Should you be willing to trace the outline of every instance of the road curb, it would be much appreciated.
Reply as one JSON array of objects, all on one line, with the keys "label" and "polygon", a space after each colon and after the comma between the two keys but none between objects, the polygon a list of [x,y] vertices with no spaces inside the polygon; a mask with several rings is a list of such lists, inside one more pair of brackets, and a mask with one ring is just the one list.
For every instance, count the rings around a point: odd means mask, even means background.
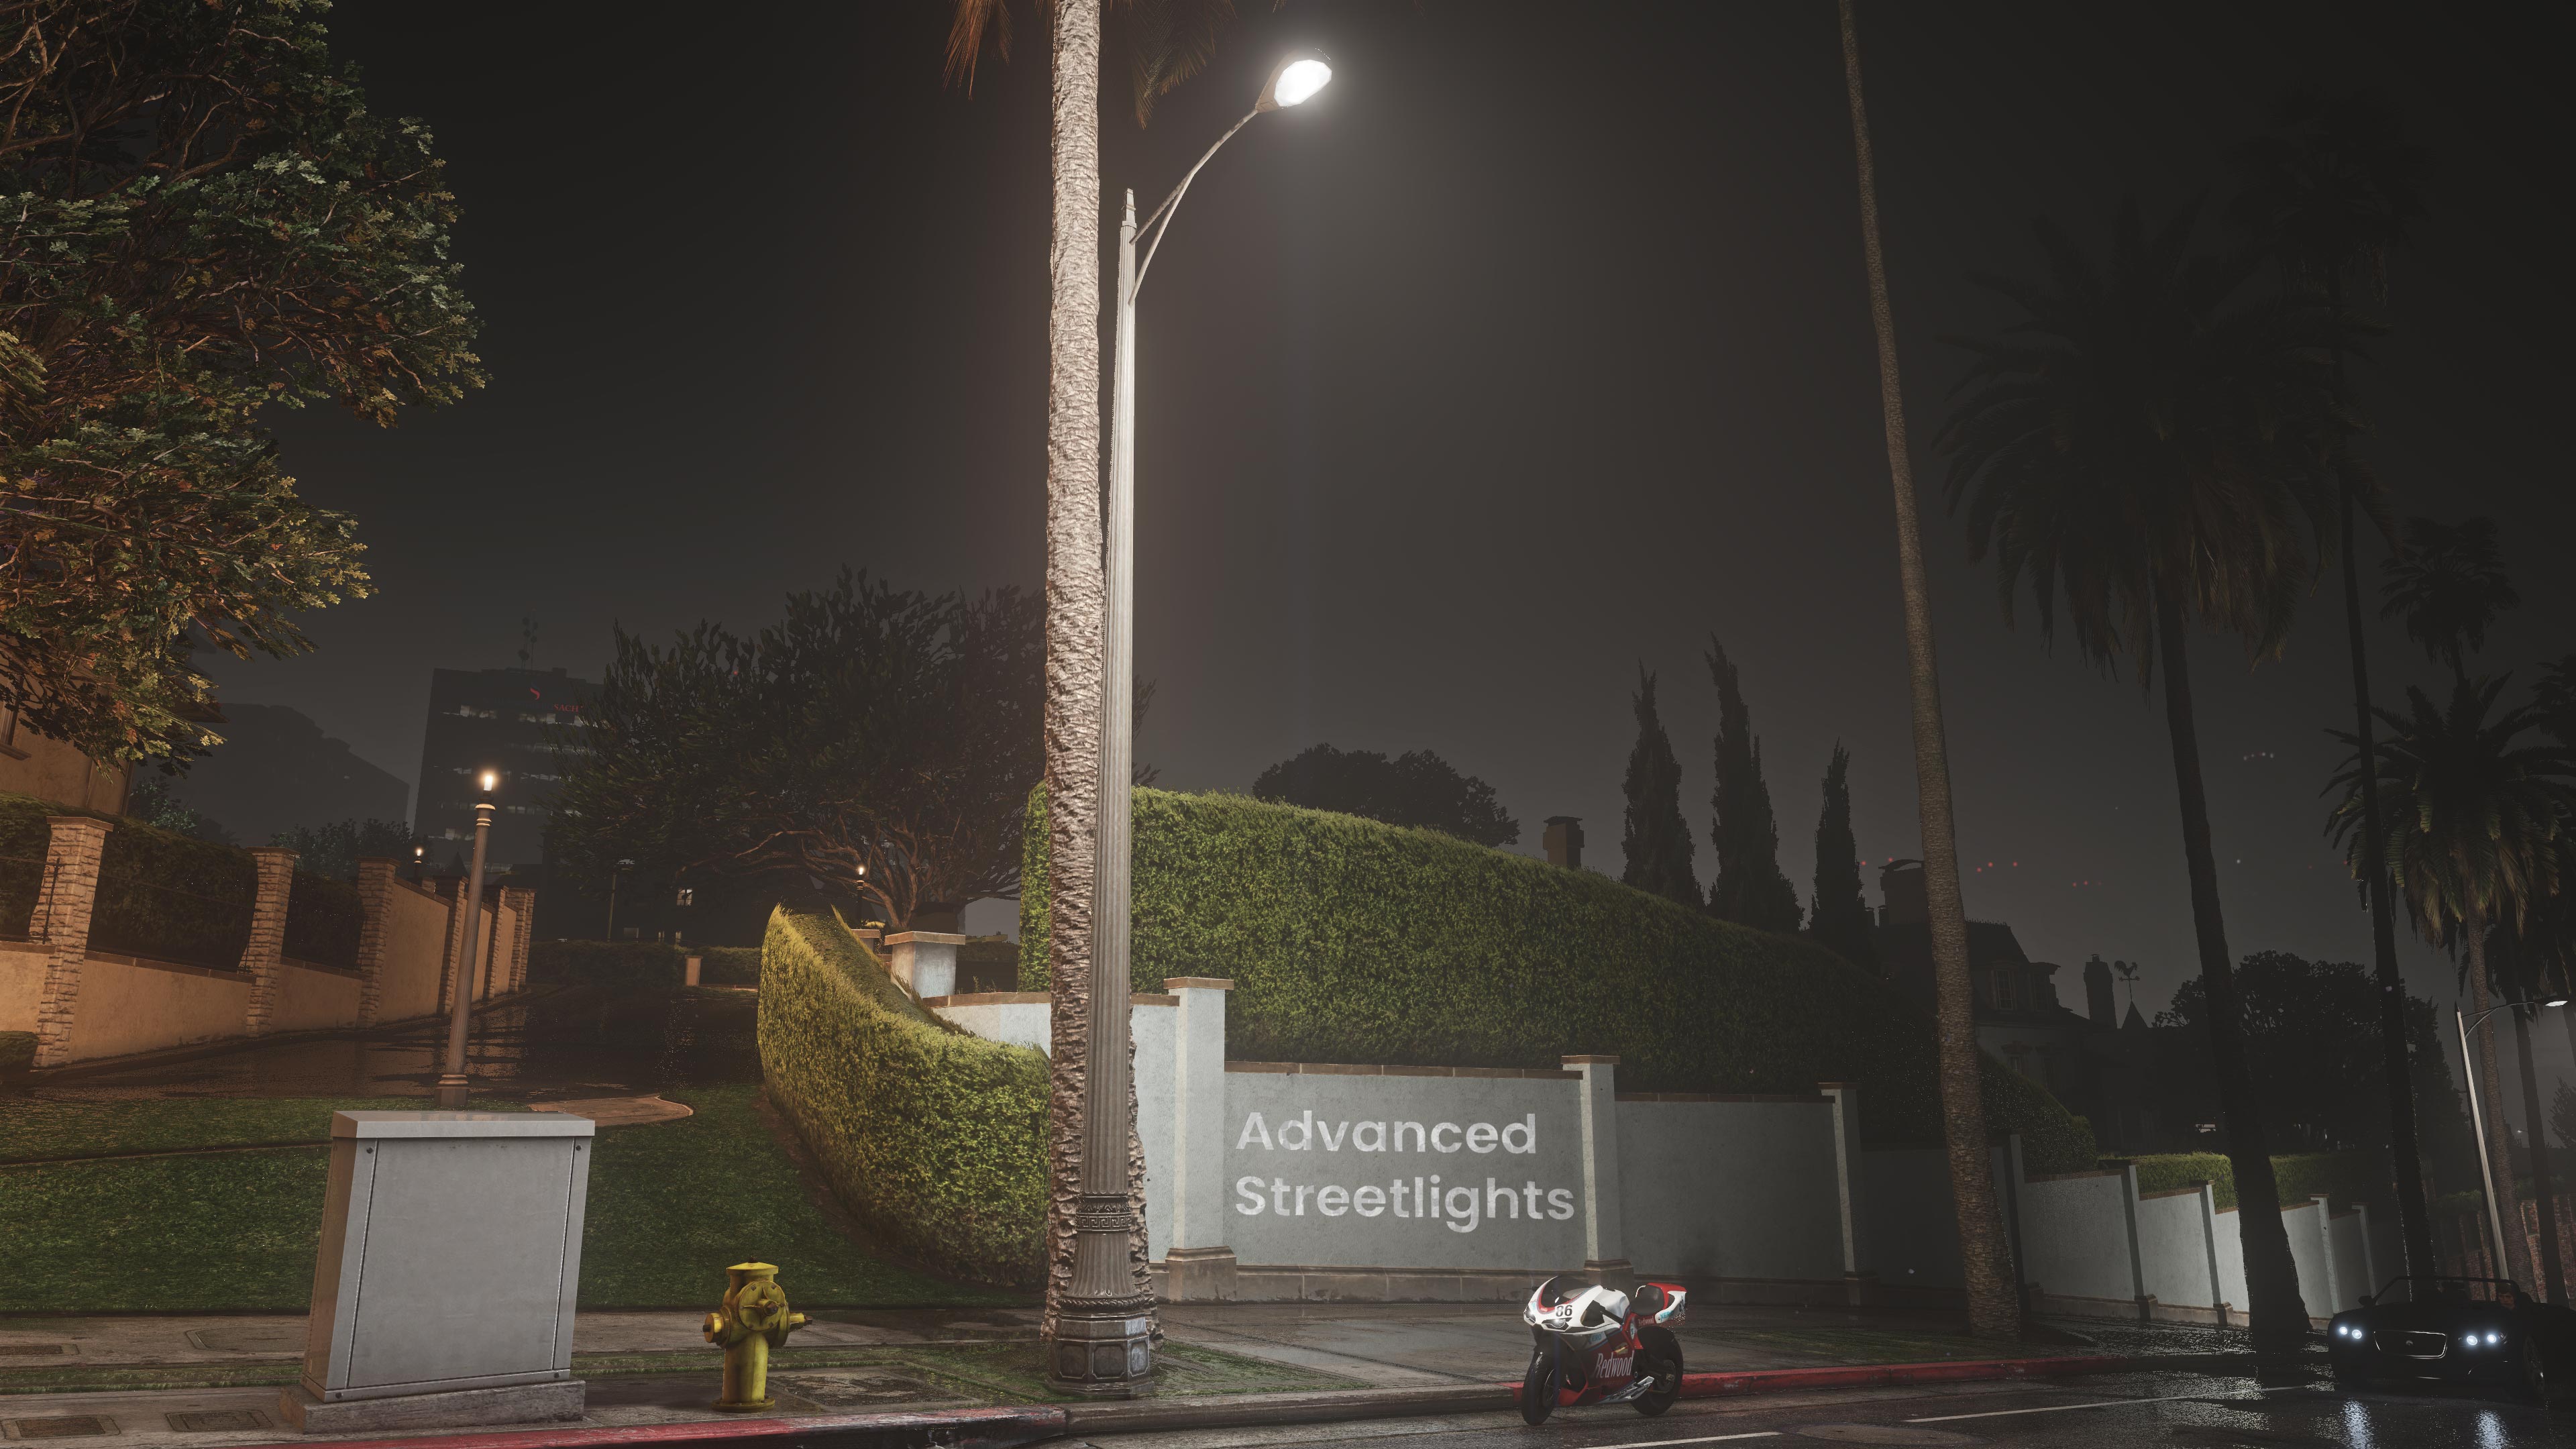
[{"label": "road curb", "polygon": [[[713,1420],[647,1426],[509,1430],[458,1435],[329,1441],[334,1449],[753,1449],[1012,1449],[1059,1436],[1346,1421],[1510,1410],[1517,1404],[1517,1384],[1446,1385],[903,1413]],[[1839,1366],[1685,1374],[1683,1398],[1719,1398],[1833,1389],[2032,1379],[2126,1372],[2244,1373],[2248,1364],[2238,1355],[2086,1356]]]}]

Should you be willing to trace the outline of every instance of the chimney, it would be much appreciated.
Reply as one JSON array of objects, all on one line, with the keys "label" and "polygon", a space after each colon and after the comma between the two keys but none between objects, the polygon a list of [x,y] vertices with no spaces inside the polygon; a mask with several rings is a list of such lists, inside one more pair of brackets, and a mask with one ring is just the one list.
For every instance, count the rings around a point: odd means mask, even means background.
[{"label": "chimney", "polygon": [[1922,861],[1913,859],[1898,859],[1882,867],[1881,885],[1886,904],[1882,914],[1882,923],[1889,925],[1928,924],[1929,910]]},{"label": "chimney", "polygon": [[1580,817],[1557,816],[1546,818],[1543,840],[1547,859],[1551,864],[1568,868],[1580,868],[1584,837],[1580,825]]},{"label": "chimney", "polygon": [[2117,1025],[2112,973],[2109,965],[2096,953],[2084,965],[2084,980],[2088,1019],[2107,1028]]}]

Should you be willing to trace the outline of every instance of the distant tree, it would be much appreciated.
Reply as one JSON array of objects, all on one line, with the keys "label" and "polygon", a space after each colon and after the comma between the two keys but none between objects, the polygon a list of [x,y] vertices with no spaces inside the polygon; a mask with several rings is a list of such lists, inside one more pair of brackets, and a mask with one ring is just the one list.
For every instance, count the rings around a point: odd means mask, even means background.
[{"label": "distant tree", "polygon": [[1395,825],[1431,829],[1489,847],[1517,842],[1519,825],[1502,809],[1490,784],[1462,774],[1431,751],[1416,750],[1394,758],[1372,751],[1341,751],[1325,742],[1265,769],[1255,780],[1251,791],[1257,798],[1359,816]]},{"label": "distant tree", "polygon": [[1823,779],[1823,805],[1816,834],[1816,862],[1810,928],[1818,940],[1864,970],[1877,972],[1881,966],[1875,947],[1875,929],[1862,888],[1862,876],[1852,824],[1848,780],[1849,753],[1838,740]]},{"label": "distant tree", "polygon": [[585,713],[584,753],[564,752],[567,778],[549,805],[549,847],[575,869],[603,881],[620,858],[647,872],[757,876],[850,899],[899,930],[921,905],[1009,893],[1017,887],[1023,812],[1041,770],[1042,612],[1039,601],[1009,588],[977,598],[899,591],[845,571],[831,590],[788,595],[782,621],[748,637],[705,623],[662,647],[618,631],[613,662]]},{"label": "distant tree", "polygon": [[355,879],[360,858],[379,857],[408,860],[413,837],[407,824],[371,818],[361,820],[353,818],[316,826],[301,826],[274,834],[269,844],[298,851],[297,869],[335,879]]},{"label": "distant tree", "polygon": [[1657,710],[1656,677],[1640,666],[1638,690],[1631,700],[1639,732],[1625,773],[1624,883],[1696,909],[1702,904],[1694,863],[1694,846],[1679,803],[1680,768]]},{"label": "distant tree", "polygon": [[1712,635],[1707,661],[1720,698],[1720,722],[1714,745],[1716,781],[1712,797],[1714,815],[1712,837],[1717,856],[1717,876],[1706,907],[1712,915],[1767,931],[1796,931],[1802,918],[1795,889],[1777,865],[1777,825],[1761,766],[1760,741],[1752,731],[1737,669]]},{"label": "distant tree", "polygon": [[182,835],[223,844],[235,844],[230,833],[223,826],[177,800],[171,792],[171,777],[158,774],[145,775],[139,772],[128,790],[125,814],[129,818]]},{"label": "distant tree", "polygon": [[1,11],[10,40],[0,75],[0,414],[0,559],[0,696],[33,728],[102,759],[185,761],[215,742],[202,710],[212,685],[191,652],[290,655],[310,648],[293,615],[369,591],[350,518],[307,505],[283,471],[261,410],[328,400],[383,426],[403,407],[449,403],[483,380],[471,346],[478,326],[447,253],[456,208],[425,125],[371,112],[354,72],[331,57],[321,5],[268,0],[18,0]]},{"label": "distant tree", "polygon": [[[2576,747],[2576,654],[2570,654],[2543,666],[2543,676],[2535,683],[2533,703],[2540,712],[2541,727],[2566,746]],[[2576,1022],[2576,1012],[2570,1012],[2570,1020]]]},{"label": "distant tree", "polygon": [[2383,561],[2382,618],[2402,620],[2409,636],[2425,649],[2428,657],[2451,668],[2455,682],[2466,682],[2465,657],[2482,649],[2487,629],[2501,613],[2519,604],[2519,597],[2504,570],[2494,520],[2477,516],[2449,526],[2423,516],[2406,520],[2403,553]]},{"label": "distant tree", "polygon": [[[2356,963],[2311,961],[2286,952],[2264,951],[2245,956],[2234,974],[2267,1137],[2279,1151],[2326,1151],[2383,1145],[2391,1106],[2383,1094],[2353,1091],[2353,1083],[2376,1077],[2384,1058],[2375,972]],[[2451,1100],[2452,1089],[2429,1001],[2411,996],[2405,1003],[2417,1094],[2428,1110]],[[2183,1039],[2196,1063],[2206,1056],[2207,996],[2203,981],[2186,979],[2154,1024],[2190,1029]],[[2205,1071],[2166,1073],[2159,1090],[2182,1099],[2169,1104],[2180,1120],[2210,1120],[2218,1104]]]}]

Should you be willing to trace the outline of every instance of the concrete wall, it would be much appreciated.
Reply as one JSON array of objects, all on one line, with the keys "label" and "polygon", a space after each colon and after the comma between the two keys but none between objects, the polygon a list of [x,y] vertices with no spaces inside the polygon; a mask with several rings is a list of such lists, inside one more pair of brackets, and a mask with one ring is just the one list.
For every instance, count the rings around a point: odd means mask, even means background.
[{"label": "concrete wall", "polygon": [[139,965],[93,955],[84,964],[79,1010],[70,1035],[70,1060],[114,1056],[222,1038],[242,1033],[252,984],[245,975],[174,964]]},{"label": "concrete wall", "polygon": [[2113,1304],[2134,1304],[2137,1297],[2127,1209],[2128,1173],[2098,1172],[2034,1179],[2023,1184],[2019,1202],[2024,1282],[2042,1286],[2049,1295],[2103,1300]]},{"label": "concrete wall", "polygon": [[326,1029],[355,1023],[363,981],[359,973],[288,959],[283,962],[278,1005],[269,1030],[279,1032]]},{"label": "concrete wall", "polygon": [[[362,862],[361,970],[343,970],[281,957],[276,949],[291,891],[292,853],[264,851],[252,935],[239,970],[219,971],[90,951],[86,942],[99,845],[115,823],[67,816],[54,822],[45,895],[25,926],[55,937],[42,942],[0,942],[0,1031],[37,1031],[40,1068],[242,1036],[353,1027],[431,1015],[441,1010],[449,954],[461,941],[449,899],[392,877],[389,861]],[[486,998],[524,981],[523,905],[533,904],[533,892],[510,891],[499,905],[482,909],[475,990]]]},{"label": "concrete wall", "polygon": [[2207,1306],[2230,1301],[2222,1291],[2214,1293],[2210,1241],[2212,1201],[2207,1185],[2141,1196],[2135,1208],[2146,1293],[2162,1304]]},{"label": "concrete wall", "polygon": [[1636,1264],[1700,1279],[1832,1281],[1843,1277],[1840,1213],[1818,1210],[1837,1201],[1831,1102],[1827,1099],[1703,1099],[1622,1095],[1617,1104],[1621,1198],[1629,1206],[1623,1226],[1625,1251]]}]

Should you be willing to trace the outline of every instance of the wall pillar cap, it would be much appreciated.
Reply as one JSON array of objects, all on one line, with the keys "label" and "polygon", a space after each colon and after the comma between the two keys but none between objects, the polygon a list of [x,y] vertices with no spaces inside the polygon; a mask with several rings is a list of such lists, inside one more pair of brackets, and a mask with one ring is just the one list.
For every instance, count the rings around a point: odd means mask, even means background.
[{"label": "wall pillar cap", "polygon": [[1192,977],[1165,978],[1162,984],[1166,993],[1190,989],[1230,991],[1236,983],[1230,978]]},{"label": "wall pillar cap", "polygon": [[882,941],[887,945],[913,944],[934,945],[962,945],[969,939],[961,934],[914,931],[906,931],[883,936]]},{"label": "wall pillar cap", "polygon": [[246,847],[247,853],[256,858],[281,856],[291,860],[300,858],[300,852],[291,847],[268,845],[266,846]]},{"label": "wall pillar cap", "polygon": [[49,826],[59,830],[65,827],[91,830],[103,835],[115,827],[116,822],[86,815],[49,815],[45,817]]},{"label": "wall pillar cap", "polygon": [[1854,1089],[1862,1085],[1857,1082],[1829,1081],[1821,1081],[1815,1084],[1819,1092],[1848,1089]]},{"label": "wall pillar cap", "polygon": [[1621,1061],[1617,1054],[1592,1054],[1590,1055],[1569,1055],[1561,1057],[1561,1064],[1567,1067],[1595,1064],[1616,1066]]}]

